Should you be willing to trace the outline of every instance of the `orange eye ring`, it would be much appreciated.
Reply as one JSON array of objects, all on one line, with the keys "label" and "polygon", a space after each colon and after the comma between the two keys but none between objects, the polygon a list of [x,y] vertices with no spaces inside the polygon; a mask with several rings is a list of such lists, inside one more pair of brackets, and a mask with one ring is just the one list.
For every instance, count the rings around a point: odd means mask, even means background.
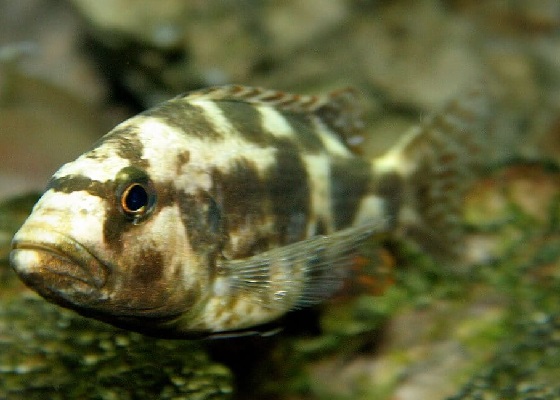
[{"label": "orange eye ring", "polygon": [[138,224],[148,217],[155,208],[157,200],[157,194],[153,183],[146,172],[131,165],[120,170],[116,177],[116,204],[123,216],[134,224]]},{"label": "orange eye ring", "polygon": [[150,196],[147,188],[143,185],[135,182],[127,186],[122,193],[121,198],[121,207],[124,213],[131,216],[136,216],[144,214],[147,210],[149,206],[150,200]]}]

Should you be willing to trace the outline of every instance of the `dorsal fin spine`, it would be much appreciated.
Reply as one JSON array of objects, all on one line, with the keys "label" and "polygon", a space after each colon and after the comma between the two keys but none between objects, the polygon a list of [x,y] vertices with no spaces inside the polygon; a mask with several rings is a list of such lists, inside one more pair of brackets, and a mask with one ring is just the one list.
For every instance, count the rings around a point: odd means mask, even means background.
[{"label": "dorsal fin spine", "polygon": [[273,107],[280,111],[317,116],[320,121],[341,138],[343,142],[352,147],[352,141],[363,129],[364,125],[361,118],[361,109],[358,104],[357,92],[351,88],[340,89],[323,96],[293,94],[275,90],[239,85],[226,85],[213,87],[192,92],[179,96],[178,100],[240,101],[257,106],[268,106]]}]

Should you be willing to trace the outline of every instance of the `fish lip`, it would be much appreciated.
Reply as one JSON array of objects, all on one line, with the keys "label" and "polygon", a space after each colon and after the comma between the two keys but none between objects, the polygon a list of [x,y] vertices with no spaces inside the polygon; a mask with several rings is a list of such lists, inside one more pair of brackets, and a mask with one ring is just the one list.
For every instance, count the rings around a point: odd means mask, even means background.
[{"label": "fish lip", "polygon": [[[63,271],[47,266],[42,266],[47,273],[59,275],[78,280],[87,285],[100,289],[105,285],[109,272],[109,268],[104,262],[94,255],[92,251],[69,236],[53,230],[39,227],[26,227],[17,233],[12,242],[11,249],[11,259],[19,251],[30,251],[55,257],[66,265],[74,266],[78,267],[72,269],[74,273]],[[15,267],[16,272],[25,274],[25,272]]]}]

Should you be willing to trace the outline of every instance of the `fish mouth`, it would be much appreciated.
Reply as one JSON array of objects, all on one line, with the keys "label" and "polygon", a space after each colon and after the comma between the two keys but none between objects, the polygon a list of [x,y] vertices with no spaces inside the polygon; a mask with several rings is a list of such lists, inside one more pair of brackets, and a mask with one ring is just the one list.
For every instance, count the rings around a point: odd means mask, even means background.
[{"label": "fish mouth", "polygon": [[62,305],[72,305],[84,304],[100,300],[101,291],[107,280],[109,268],[87,248],[72,238],[58,232],[38,227],[24,227],[14,237],[10,254],[10,262],[16,272],[25,283],[44,297]]}]

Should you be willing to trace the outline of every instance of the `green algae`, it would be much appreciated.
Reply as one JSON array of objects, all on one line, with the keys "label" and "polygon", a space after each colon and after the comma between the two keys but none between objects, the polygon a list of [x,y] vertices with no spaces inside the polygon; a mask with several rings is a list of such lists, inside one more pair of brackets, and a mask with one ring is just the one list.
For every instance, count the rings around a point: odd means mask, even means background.
[{"label": "green algae", "polygon": [[73,313],[51,305],[19,286],[10,292],[3,291],[0,310],[0,398],[21,399],[126,399],[149,398],[172,399],[225,399],[231,396],[232,389],[231,376],[226,367],[210,361],[199,345],[195,342],[158,340],[129,332],[115,330],[103,324],[77,316]]},{"label": "green algae", "polygon": [[[450,400],[492,399],[552,399],[560,396],[557,377],[560,372],[560,317],[557,304],[560,287],[560,192],[555,172],[538,171],[548,179],[551,191],[537,208],[537,215],[511,189],[532,174],[506,177],[498,173],[490,187],[493,207],[491,216],[476,199],[467,210],[467,241],[475,239],[493,243],[487,255],[471,265],[451,268],[440,263],[406,242],[386,243],[397,255],[397,267],[384,273],[392,282],[376,295],[364,294],[327,303],[317,311],[304,311],[303,326],[316,317],[317,328],[293,332],[293,325],[302,325],[302,319],[286,323],[284,334],[258,342],[224,341],[216,349],[217,354],[229,348],[237,348],[227,365],[212,361],[207,352],[208,347],[197,342],[158,340],[119,330],[51,305],[23,287],[6,263],[6,249],[1,255],[2,292],[0,299],[0,398],[108,399],[147,398],[221,399],[233,397],[233,379],[237,378],[237,398],[366,399],[388,399],[397,395],[418,376],[441,376],[434,384],[433,394],[421,396],[422,386],[414,387],[420,398],[446,398]],[[35,198],[24,197],[0,204],[0,227],[5,236],[12,235],[29,210]],[[247,370],[247,357],[253,364]]]},{"label": "green algae", "polygon": [[48,303],[23,286],[7,263],[9,244],[12,236],[31,210],[31,206],[37,199],[37,195],[27,195],[8,200],[0,204],[0,338],[0,399],[89,399],[93,400],[130,399],[227,399],[232,397],[232,375],[226,367],[210,360],[198,342],[160,340],[116,329],[96,321],[81,317],[74,313]]},{"label": "green algae", "polygon": [[485,270],[486,279],[495,284],[496,289],[508,295],[507,320],[506,325],[507,333],[504,339],[496,343],[497,349],[491,360],[482,365],[455,396],[451,396],[448,400],[493,399],[556,399],[560,397],[560,385],[557,380],[560,373],[560,311],[558,307],[560,288],[560,226],[559,221],[560,189],[557,172],[549,172],[551,186],[555,189],[547,201],[540,208],[545,216],[540,221],[521,207],[515,205],[509,208],[512,212],[509,232],[517,230],[518,240],[512,242],[502,258],[495,262],[492,270]]},{"label": "green algae", "polygon": [[[560,313],[558,307],[560,288],[560,190],[558,173],[539,166],[526,167],[517,165],[494,173],[489,182],[482,182],[483,191],[474,196],[466,211],[466,253],[473,251],[479,255],[464,265],[446,266],[406,242],[391,243],[390,247],[398,254],[397,266],[392,273],[394,284],[379,295],[364,295],[325,306],[320,315],[320,334],[291,338],[280,342],[278,352],[284,355],[275,361],[284,363],[285,381],[267,382],[265,393],[281,393],[307,399],[388,399],[415,392],[415,398],[446,398],[452,400],[491,399],[551,399],[560,397],[560,386],[557,379],[560,369]],[[486,195],[492,206],[487,208],[480,202]],[[529,184],[528,192],[515,189]],[[534,203],[527,202],[529,192]],[[484,243],[483,252],[476,246]]]}]

